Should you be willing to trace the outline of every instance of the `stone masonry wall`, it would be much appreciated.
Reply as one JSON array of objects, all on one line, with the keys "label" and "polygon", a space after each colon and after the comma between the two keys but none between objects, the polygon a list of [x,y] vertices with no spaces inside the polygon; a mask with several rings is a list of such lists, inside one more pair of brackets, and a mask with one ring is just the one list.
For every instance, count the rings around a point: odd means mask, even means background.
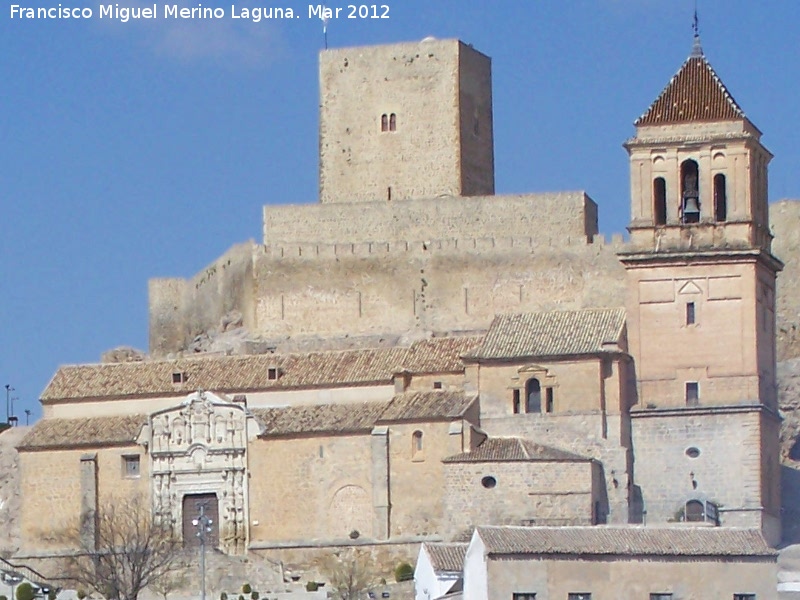
[{"label": "stone masonry wall", "polygon": [[[472,151],[462,158],[462,111],[470,109],[470,132],[474,131],[472,120],[475,109],[485,122],[491,113],[491,80],[489,59],[456,40],[431,40],[374,47],[331,49],[320,53],[320,198],[322,203],[396,200],[444,195],[468,195],[494,192],[491,125],[486,125],[471,145],[488,148],[484,152]],[[466,157],[468,166],[481,175],[462,187],[462,162]],[[465,54],[471,55],[471,63],[462,73],[460,57]]]},{"label": "stone masonry wall", "polygon": [[[411,200],[375,203],[352,202],[348,203],[264,206],[264,244],[280,256],[299,256],[304,245],[307,257],[320,253],[312,247],[330,245],[372,245],[375,255],[380,254],[380,244],[390,244],[396,249],[398,242],[453,242],[458,239],[465,249],[473,239],[518,238],[518,245],[533,238],[537,246],[573,244],[591,242],[592,236],[597,233],[597,207],[593,200],[580,191],[515,195],[465,197],[429,197]],[[371,253],[368,248],[359,248],[359,254]]]},{"label": "stone masonry wall", "polygon": [[[593,497],[592,480],[592,462],[529,462],[511,461],[507,462],[454,463],[445,464],[445,511],[449,520],[447,535],[452,538],[474,526],[489,525],[587,525],[592,524]],[[497,484],[488,488],[483,482],[483,477],[493,477]]]},{"label": "stone masonry wall", "polygon": [[[761,446],[761,418],[760,410],[743,410],[726,412],[696,411],[694,415],[683,412],[663,413],[647,411],[637,412],[632,415],[633,446],[635,459],[634,467],[636,482],[641,487],[648,523],[661,523],[678,520],[681,508],[689,499],[710,500],[721,506],[720,518],[725,526],[760,527],[762,519]],[[700,454],[693,458],[689,448],[696,448]]]},{"label": "stone masonry wall", "polygon": [[296,246],[294,256],[280,255],[271,247],[255,259],[256,334],[264,338],[294,335],[351,336],[418,331],[450,331],[486,329],[496,314],[562,308],[620,306],[624,301],[624,281],[623,270],[612,249],[601,243],[568,245],[532,244],[530,239],[505,238],[408,244],[382,245],[313,246],[301,249]]},{"label": "stone masonry wall", "polygon": [[257,440],[249,445],[249,469],[254,475],[250,481],[250,543],[287,543],[317,540],[347,540],[351,531],[357,530],[366,537],[372,537],[373,520],[370,434],[319,436]]},{"label": "stone masonry wall", "polygon": [[150,353],[155,356],[164,356],[187,348],[196,337],[208,332],[215,333],[242,326],[253,328],[253,296],[252,265],[254,245],[251,241],[233,247],[192,279],[152,279],[149,283],[149,309]]}]

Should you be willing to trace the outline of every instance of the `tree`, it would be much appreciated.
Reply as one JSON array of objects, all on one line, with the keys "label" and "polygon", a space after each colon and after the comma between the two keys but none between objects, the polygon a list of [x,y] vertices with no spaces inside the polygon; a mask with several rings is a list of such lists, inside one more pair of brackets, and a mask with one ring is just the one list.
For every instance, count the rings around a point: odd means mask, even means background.
[{"label": "tree", "polygon": [[373,569],[373,562],[366,553],[353,550],[345,553],[336,553],[321,562],[320,571],[329,581],[332,597],[339,600],[356,600],[373,588],[377,581],[377,577]]},{"label": "tree", "polygon": [[27,582],[22,582],[16,589],[16,600],[32,600],[35,598],[36,594],[32,585]]},{"label": "tree", "polygon": [[174,571],[166,574],[150,584],[149,589],[163,597],[164,600],[168,600],[168,595],[185,587],[187,583],[186,565],[181,565]]},{"label": "tree", "polygon": [[182,556],[182,540],[176,536],[170,526],[162,526],[154,522],[149,504],[145,498],[137,496],[130,498],[115,498],[98,507],[95,525],[95,544],[87,543],[87,536],[73,530],[71,537],[79,539],[81,550],[79,555],[68,560],[67,573],[79,586],[94,590],[109,600],[136,600],[144,588],[156,585],[160,580],[173,576],[183,569]]}]

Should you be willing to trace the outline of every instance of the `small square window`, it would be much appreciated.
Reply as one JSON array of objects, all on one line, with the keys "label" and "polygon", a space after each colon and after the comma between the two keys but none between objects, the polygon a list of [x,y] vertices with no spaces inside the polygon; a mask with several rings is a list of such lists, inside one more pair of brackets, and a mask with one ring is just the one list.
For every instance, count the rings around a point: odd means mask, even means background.
[{"label": "small square window", "polygon": [[181,372],[173,372],[172,375],[172,380],[173,384],[178,384],[183,383],[186,381],[186,377],[185,373]]},{"label": "small square window", "polygon": [[433,388],[436,389],[442,389],[442,382],[440,381],[435,381],[433,384]]},{"label": "small square window", "polygon": [[591,593],[585,592],[575,593],[577,592],[568,593],[568,600],[591,600]]},{"label": "small square window", "polygon": [[690,302],[686,304],[686,325],[692,325],[696,324],[696,307],[694,302]]},{"label": "small square window", "polygon": [[526,593],[513,593],[512,600],[536,600],[536,593],[524,592]]},{"label": "small square window", "polygon": [[123,475],[127,478],[136,478],[140,477],[140,456],[138,455],[122,456],[123,464]]},{"label": "small square window", "polygon": [[686,404],[688,406],[698,406],[699,402],[699,382],[686,382],[685,394]]},{"label": "small square window", "polygon": [[673,598],[673,594],[671,593],[651,593],[650,596],[650,600],[672,600]]},{"label": "small square window", "polygon": [[271,367],[273,368],[268,368],[268,380],[277,380],[278,378],[278,369],[275,367]]},{"label": "small square window", "polygon": [[756,600],[757,597],[756,594],[747,593],[741,594],[743,593],[737,593],[733,595],[733,600]]}]

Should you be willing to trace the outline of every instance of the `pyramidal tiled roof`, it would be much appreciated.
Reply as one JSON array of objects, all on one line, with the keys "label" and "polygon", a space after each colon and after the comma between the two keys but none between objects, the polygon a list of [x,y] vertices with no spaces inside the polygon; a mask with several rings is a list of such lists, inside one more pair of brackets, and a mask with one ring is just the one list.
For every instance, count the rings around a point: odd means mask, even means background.
[{"label": "pyramidal tiled roof", "polygon": [[685,62],[647,111],[636,121],[635,125],[655,125],[702,121],[719,121],[745,119],[745,115],[704,56],[701,51],[695,51]]}]

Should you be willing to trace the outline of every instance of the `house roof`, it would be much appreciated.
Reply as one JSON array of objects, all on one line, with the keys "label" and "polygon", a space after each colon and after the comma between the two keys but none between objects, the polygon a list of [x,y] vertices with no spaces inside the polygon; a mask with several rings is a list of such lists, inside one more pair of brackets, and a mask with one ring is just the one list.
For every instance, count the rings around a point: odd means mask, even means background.
[{"label": "house roof", "polygon": [[250,411],[264,426],[263,436],[275,436],[308,433],[351,433],[371,430],[377,423],[395,421],[451,419],[459,418],[476,399],[475,395],[468,396],[462,391],[443,391],[414,392],[397,394],[388,403],[380,402],[313,405],[269,408],[254,408]]},{"label": "house roof", "polygon": [[463,568],[464,559],[468,545],[467,543],[424,543],[423,545],[427,553],[433,568],[435,572],[461,572]]},{"label": "house roof", "polygon": [[18,448],[31,450],[57,448],[88,447],[102,445],[133,445],[141,429],[148,419],[147,415],[129,415],[110,417],[96,417],[76,419],[42,419],[36,423],[19,444]]},{"label": "house roof", "polygon": [[500,315],[494,319],[482,343],[465,357],[480,360],[526,358],[589,354],[608,351],[607,344],[619,344],[625,323],[625,310],[621,308],[611,309],[591,309]]},{"label": "house roof", "polygon": [[461,417],[477,398],[476,394],[469,395],[462,391],[433,390],[427,391],[407,392],[395,395],[380,417],[380,421],[396,421],[453,418]]},{"label": "house roof", "polygon": [[475,449],[470,452],[461,453],[444,459],[444,463],[495,462],[501,462],[518,461],[522,462],[551,461],[590,462],[591,458],[587,457],[519,438],[487,438]]},{"label": "house roof", "polygon": [[349,433],[369,431],[378,420],[386,405],[378,402],[360,403],[309,405],[274,408],[255,408],[250,411],[264,426],[263,436],[274,436],[307,433]]},{"label": "house roof", "polygon": [[[415,373],[460,372],[464,369],[459,357],[478,343],[479,338],[472,337],[431,338],[406,347],[304,353],[282,355],[272,354],[241,356],[192,357],[173,360],[110,364],[68,366],[60,367],[41,396],[43,402],[80,398],[127,397],[154,395],[183,395],[201,388],[230,392],[340,385],[363,385],[373,383],[389,383],[394,373],[405,370]],[[184,374],[183,381],[177,384],[173,383],[173,375],[176,371]],[[280,371],[277,379],[269,379],[269,370],[276,368]]]},{"label": "house roof", "polygon": [[477,533],[484,542],[488,555],[609,555],[632,556],[750,556],[777,557],[777,552],[769,546],[759,531],[755,530],[720,527],[641,527],[635,526],[607,527],[601,526],[587,527],[478,527]]},{"label": "house roof", "polygon": [[650,107],[635,123],[635,125],[654,125],[701,121],[739,120],[746,118],[744,113],[701,52],[694,52],[684,63]]}]

